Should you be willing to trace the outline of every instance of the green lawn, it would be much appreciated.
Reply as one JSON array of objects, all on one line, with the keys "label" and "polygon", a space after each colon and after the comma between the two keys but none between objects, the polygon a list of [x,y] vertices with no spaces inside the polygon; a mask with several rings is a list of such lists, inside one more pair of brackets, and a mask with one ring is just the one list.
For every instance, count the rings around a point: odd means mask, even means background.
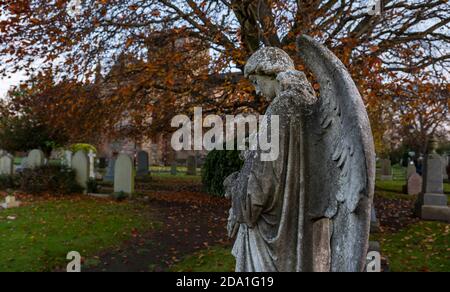
[{"label": "green lawn", "polygon": [[382,255],[388,258],[391,271],[396,272],[420,272],[424,271],[435,272],[446,272],[450,271],[450,224],[434,222],[419,222],[400,232],[395,234],[381,234],[372,238],[380,241],[382,249]]},{"label": "green lawn", "polygon": [[[143,210],[144,207],[127,203],[117,203],[110,201],[100,200],[83,197],[84,198],[60,199],[54,199],[35,203],[15,209],[0,211],[0,271],[51,271],[65,266],[67,253],[71,251],[78,251],[85,258],[106,249],[118,246],[125,240],[131,237],[133,232],[159,226],[150,220],[148,211]],[[17,220],[8,220],[7,216],[14,216]]]},{"label": "green lawn", "polygon": [[173,272],[233,272],[235,269],[235,260],[231,253],[231,248],[221,247],[211,247],[211,248],[198,252],[193,255],[188,256],[183,260],[179,263],[171,267],[170,271]]},{"label": "green lawn", "polygon": [[[390,181],[384,181],[378,180],[376,183],[376,195],[379,196],[390,199],[399,199],[412,200],[416,200],[417,196],[411,196],[404,194],[403,189],[404,184],[405,186],[405,181],[398,181],[394,180]],[[444,192],[448,195],[450,204],[450,184],[445,182],[444,187]]]},{"label": "green lawn", "polygon": [[[194,176],[190,176],[180,172],[176,175],[172,175],[169,173],[161,173],[155,172],[151,174],[151,177],[156,179],[159,180],[165,181],[166,180],[176,180],[192,182],[196,182],[200,183],[201,181],[201,177],[200,175]],[[197,173],[200,174],[200,172]]]}]

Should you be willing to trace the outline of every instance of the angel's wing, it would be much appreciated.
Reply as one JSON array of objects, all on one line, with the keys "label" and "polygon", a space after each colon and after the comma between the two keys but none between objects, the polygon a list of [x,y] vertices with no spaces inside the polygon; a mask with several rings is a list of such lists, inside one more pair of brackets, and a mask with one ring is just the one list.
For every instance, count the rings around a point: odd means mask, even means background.
[{"label": "angel's wing", "polygon": [[367,250],[370,220],[370,209],[373,199],[375,176],[375,156],[373,139],[368,117],[364,104],[356,86],[347,70],[340,60],[329,50],[308,36],[299,36],[298,41],[298,48],[301,56],[306,65],[314,74],[320,85],[320,101],[316,106],[306,123],[306,156],[309,173],[307,173],[308,183],[307,190],[310,214],[314,220],[329,218],[332,223],[332,236],[330,240],[332,256],[331,261],[331,271],[363,271]]}]

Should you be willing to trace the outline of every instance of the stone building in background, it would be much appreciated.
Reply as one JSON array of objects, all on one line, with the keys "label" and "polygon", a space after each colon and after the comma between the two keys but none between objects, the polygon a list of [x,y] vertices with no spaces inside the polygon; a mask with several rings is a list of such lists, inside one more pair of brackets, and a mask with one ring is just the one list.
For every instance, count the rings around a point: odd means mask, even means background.
[{"label": "stone building in background", "polygon": [[[149,153],[150,164],[157,166],[169,166],[174,158],[181,165],[186,162],[187,158],[193,155],[197,157],[200,164],[207,154],[207,151],[182,151],[174,153],[170,145],[171,139],[171,135],[167,133],[160,133],[151,138],[140,135],[139,131],[132,129],[131,122],[128,117],[130,113],[124,112],[122,121],[116,126],[121,138],[100,137],[96,146],[99,152],[99,157],[111,158],[119,153],[125,153],[134,158],[139,151],[143,150]],[[126,86],[133,82],[132,78],[128,78],[126,73],[128,68],[135,66],[145,65],[144,61],[128,55],[121,55],[115,64],[104,78],[101,74],[102,70],[100,65],[97,69],[96,84],[101,90],[101,95],[107,98],[110,92],[117,91],[122,86]],[[159,54],[169,47],[173,50],[181,51],[183,53],[189,53],[189,49],[184,49],[197,40],[186,37],[182,37],[175,39],[171,38],[173,32],[168,31],[153,34],[148,40],[148,47],[149,61],[152,57],[152,55]],[[204,53],[196,56],[197,60],[192,60],[197,64],[201,64],[193,74],[199,74],[208,71],[208,66],[210,61],[209,50],[205,49]],[[145,121],[150,124],[158,120],[153,121],[152,113],[150,111]]]}]

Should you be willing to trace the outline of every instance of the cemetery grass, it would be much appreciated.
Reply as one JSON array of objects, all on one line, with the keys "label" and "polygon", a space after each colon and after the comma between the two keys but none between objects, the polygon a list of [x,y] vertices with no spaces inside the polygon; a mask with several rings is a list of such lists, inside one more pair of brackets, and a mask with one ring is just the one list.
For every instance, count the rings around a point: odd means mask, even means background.
[{"label": "cemetery grass", "polygon": [[450,224],[435,222],[427,222],[421,221],[397,233],[391,234],[381,234],[373,236],[373,240],[381,241],[382,255],[388,259],[391,272],[448,272],[450,269]]},{"label": "cemetery grass", "polygon": [[[416,196],[410,196],[403,193],[403,188],[406,183],[404,180],[399,180],[385,181],[377,180],[376,185],[377,195],[382,196],[388,198],[398,199],[411,200],[416,200]],[[444,183],[444,192],[450,198],[450,183]]]},{"label": "cemetery grass", "polygon": [[186,257],[179,263],[171,267],[170,272],[204,272],[206,271],[211,272],[234,272],[235,268],[235,260],[231,253],[231,248],[227,247],[220,246],[216,246],[208,249],[203,250],[192,255]]},{"label": "cemetery grass", "polygon": [[[201,181],[201,177],[200,175],[194,176],[190,176],[180,172],[176,175],[173,175],[168,172],[152,172],[151,177],[157,180],[163,181],[172,182],[175,180],[179,180],[187,182],[198,183],[202,182]],[[197,172],[200,173],[200,171]]]},{"label": "cemetery grass", "polygon": [[[159,224],[151,219],[148,211],[143,210],[144,206],[127,203],[117,203],[112,201],[83,197],[67,198],[48,198],[32,202],[16,209],[5,210],[0,212],[0,240],[2,248],[0,250],[0,271],[12,272],[17,271],[53,271],[63,269],[67,263],[66,258],[67,253],[71,251],[78,251],[85,259],[103,250],[112,248],[142,231],[158,228]],[[8,216],[13,216],[16,220],[8,220]]]}]

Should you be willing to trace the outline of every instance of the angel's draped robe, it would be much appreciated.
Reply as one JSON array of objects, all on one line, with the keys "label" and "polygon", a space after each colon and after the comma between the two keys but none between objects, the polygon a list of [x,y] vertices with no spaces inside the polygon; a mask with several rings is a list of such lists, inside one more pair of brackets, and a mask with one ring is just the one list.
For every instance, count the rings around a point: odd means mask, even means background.
[{"label": "angel's draped robe", "polygon": [[[308,209],[305,188],[307,160],[305,159],[304,122],[306,116],[299,96],[295,94],[286,94],[276,98],[267,110],[266,116],[278,115],[280,123],[279,136],[280,142],[279,157],[274,161],[265,162],[260,159],[261,151],[247,151],[243,168],[237,177],[232,187],[233,197],[233,211],[237,221],[240,225],[233,251],[237,261],[236,272],[310,271],[329,270],[329,221],[319,221],[314,227],[317,231],[313,233],[313,225],[306,211]],[[323,254],[317,254],[313,257],[314,252]]]}]

